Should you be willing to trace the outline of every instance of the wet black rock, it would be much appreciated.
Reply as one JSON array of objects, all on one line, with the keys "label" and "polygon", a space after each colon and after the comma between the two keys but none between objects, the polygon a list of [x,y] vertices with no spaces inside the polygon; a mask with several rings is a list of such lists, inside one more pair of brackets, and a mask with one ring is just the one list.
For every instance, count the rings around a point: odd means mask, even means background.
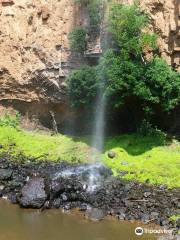
[{"label": "wet black rock", "polygon": [[51,195],[51,199],[55,198],[59,196],[60,196],[60,194],[64,192],[65,188],[65,187],[62,183],[62,181],[58,180],[53,180],[50,185]]},{"label": "wet black rock", "polygon": [[17,195],[13,193],[9,193],[7,196],[7,199],[13,204],[17,204],[17,202],[18,204]]},{"label": "wet black rock", "polygon": [[96,208],[91,208],[87,210],[86,213],[86,217],[93,221],[98,221],[104,219],[104,218],[107,214],[108,213],[104,210]]},{"label": "wet black rock", "polygon": [[22,207],[24,207],[41,208],[45,202],[47,198],[47,194],[45,191],[45,186],[44,179],[40,177],[34,177],[34,178],[28,181],[22,189],[21,193],[21,197],[19,197],[19,202]]},{"label": "wet black rock", "polygon": [[86,211],[88,207],[87,204],[82,203],[81,205],[80,203],[79,210],[82,211]]},{"label": "wet black rock", "polygon": [[141,218],[141,221],[145,223],[148,223],[150,219],[150,218],[149,214],[143,214]]},{"label": "wet black rock", "polygon": [[60,208],[61,204],[62,204],[62,200],[59,198],[55,199],[54,199],[52,203],[52,206],[55,208]]},{"label": "wet black rock", "polygon": [[9,180],[11,178],[13,171],[10,169],[0,169],[0,180]]},{"label": "wet black rock", "polygon": [[178,218],[176,222],[176,226],[180,229],[180,218]]},{"label": "wet black rock", "polygon": [[123,212],[122,214],[117,215],[117,218],[120,220],[125,220],[126,216]]},{"label": "wet black rock", "polygon": [[148,198],[151,194],[151,192],[145,192],[144,195],[145,198]]}]

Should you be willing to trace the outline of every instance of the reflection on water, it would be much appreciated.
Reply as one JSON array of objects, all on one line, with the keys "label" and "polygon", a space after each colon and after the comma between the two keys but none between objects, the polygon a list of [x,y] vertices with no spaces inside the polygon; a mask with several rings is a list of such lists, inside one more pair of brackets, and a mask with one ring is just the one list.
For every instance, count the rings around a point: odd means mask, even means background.
[{"label": "reflection on water", "polygon": [[106,220],[99,222],[92,222],[85,219],[81,216],[73,214],[65,214],[60,211],[62,210],[50,210],[42,212],[35,210],[30,210],[20,209],[18,206],[12,205],[5,201],[1,200],[0,203],[0,240],[139,240],[137,239],[146,240],[152,240],[157,239],[151,235],[146,235],[142,237],[139,237],[134,234],[134,230],[137,224],[126,223],[114,220]]}]

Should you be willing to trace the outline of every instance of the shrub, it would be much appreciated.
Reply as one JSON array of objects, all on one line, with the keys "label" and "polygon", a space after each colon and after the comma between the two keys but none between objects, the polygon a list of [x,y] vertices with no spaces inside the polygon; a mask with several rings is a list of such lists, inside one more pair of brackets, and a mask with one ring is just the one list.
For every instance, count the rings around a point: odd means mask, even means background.
[{"label": "shrub", "polygon": [[97,26],[100,22],[101,18],[100,9],[100,4],[101,0],[74,0],[75,2],[76,3],[82,6],[86,6],[87,7],[90,20],[90,26],[93,27]]},{"label": "shrub", "polygon": [[144,66],[141,62],[134,61],[130,60],[122,60],[120,56],[115,55],[112,51],[108,51],[105,55],[103,59],[104,69],[105,78],[107,83],[106,94],[109,99],[109,101],[114,108],[118,107],[125,103],[129,98],[133,98],[138,100],[138,102],[149,107],[150,109],[156,106],[156,105],[160,106],[162,110],[168,112],[177,106],[180,102],[180,74],[174,71],[167,65],[165,61],[159,58],[153,59],[149,64]]},{"label": "shrub", "polygon": [[101,61],[102,61],[102,65],[104,65],[104,73],[106,81],[106,97],[107,95],[109,101],[108,102],[115,108],[117,108],[124,104],[127,98],[131,96],[136,95],[136,89],[139,85],[139,91],[144,91],[144,95],[146,90],[146,92],[147,98],[149,94],[146,89],[144,85],[144,81],[142,80],[144,73],[143,65],[140,63],[128,60],[120,60],[122,59],[118,55],[114,54],[112,50],[108,50],[105,54]]},{"label": "shrub", "polygon": [[86,49],[86,36],[87,32],[84,28],[79,26],[80,27],[76,27],[69,35],[70,46],[71,50],[76,51],[74,52],[78,52],[82,54]]},{"label": "shrub", "polygon": [[145,119],[141,122],[139,129],[138,127],[138,131],[137,131],[140,135],[144,136],[148,136],[157,137],[159,139],[165,140],[166,138],[166,134],[152,125],[150,122]]},{"label": "shrub", "polygon": [[143,29],[148,25],[149,19],[148,21],[148,17],[146,14],[142,13],[138,5],[136,4],[130,5],[114,4],[111,9],[110,14],[109,20],[110,22],[110,31],[113,35],[115,39],[118,46],[125,51],[129,54],[133,54],[136,57],[142,54],[144,50],[148,48],[152,50],[156,48],[156,43],[157,37],[155,34],[151,34],[142,32],[142,28]]},{"label": "shrub", "polygon": [[160,105],[163,110],[168,112],[173,109],[179,104],[180,104],[180,73],[173,71],[167,64],[164,60],[156,57],[149,63],[146,69],[145,76],[145,80],[146,88],[148,88],[151,93],[149,97],[149,101],[156,104]]},{"label": "shrub", "polygon": [[88,6],[89,17],[90,19],[90,24],[91,28],[95,28],[100,24],[101,18],[100,4],[100,0],[91,0]]},{"label": "shrub", "polygon": [[14,115],[6,114],[0,118],[0,126],[2,127],[7,126],[15,128],[18,128],[20,123],[20,115],[18,112]]},{"label": "shrub", "polygon": [[98,79],[95,67],[91,67],[86,65],[81,67],[81,69],[73,71],[71,75],[69,77],[67,81],[69,99],[70,99],[71,106],[77,108],[85,106],[90,106],[96,96],[97,92],[98,83]]}]

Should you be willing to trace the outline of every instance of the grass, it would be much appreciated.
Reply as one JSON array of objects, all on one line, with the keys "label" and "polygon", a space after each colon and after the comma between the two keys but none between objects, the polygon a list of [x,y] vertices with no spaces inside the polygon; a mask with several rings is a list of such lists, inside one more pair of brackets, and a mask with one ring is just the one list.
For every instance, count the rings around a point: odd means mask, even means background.
[{"label": "grass", "polygon": [[[102,157],[105,164],[112,169],[115,175],[119,175],[122,171],[126,171],[123,177],[130,180],[137,180],[141,182],[148,182],[152,184],[166,184],[169,188],[180,187],[179,168],[180,170],[180,143],[176,141],[167,142],[165,135],[161,134],[154,136],[144,136],[136,134],[130,134],[128,135],[123,135],[106,139],[105,150]],[[45,160],[60,161],[65,160],[71,162],[88,162],[92,153],[88,143],[88,138],[84,139],[76,138],[59,134],[60,135],[53,136],[36,132],[29,132],[11,127],[7,126],[0,126],[0,143],[3,147],[0,151],[10,152],[13,155],[17,156],[21,153],[26,156],[29,157],[37,158],[37,160]],[[112,151],[116,153],[115,159],[108,158],[108,152]]]},{"label": "grass", "polygon": [[[164,184],[171,188],[176,187],[180,187],[180,143],[174,140],[168,143],[165,136],[162,134],[155,136],[148,136],[144,137],[137,134],[133,134],[129,135],[125,135],[107,140],[105,148],[104,159],[105,164],[112,169],[115,175],[118,175],[125,170],[125,174],[124,178],[129,180],[133,180],[135,179],[141,182],[146,182],[157,185]],[[115,158],[110,160],[107,155],[109,150],[110,150],[116,153]]]},{"label": "grass", "polygon": [[0,127],[0,142],[3,147],[1,150],[2,151],[10,152],[13,156],[14,155],[22,154],[28,157],[36,158],[39,160],[45,160],[60,161],[65,160],[71,162],[82,162],[86,161],[88,157],[89,148],[87,144],[82,142],[78,138],[74,138],[63,135],[59,135],[53,136],[46,134],[32,132],[28,132],[23,130],[19,130],[14,128],[5,126],[6,127]]}]

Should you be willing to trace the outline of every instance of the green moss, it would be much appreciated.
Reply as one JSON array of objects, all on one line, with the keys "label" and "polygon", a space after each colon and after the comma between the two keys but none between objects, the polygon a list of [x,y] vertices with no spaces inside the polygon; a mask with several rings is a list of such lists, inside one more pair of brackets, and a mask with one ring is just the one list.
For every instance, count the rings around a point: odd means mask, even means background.
[{"label": "green moss", "polygon": [[72,162],[77,162],[86,161],[88,156],[88,152],[89,148],[88,145],[82,142],[78,138],[74,138],[62,135],[52,136],[50,135],[31,132],[27,132],[22,130],[17,130],[13,128],[9,127],[0,127],[0,142],[3,147],[0,151],[10,151],[12,155],[17,155],[20,153],[24,154],[25,156],[37,158],[40,160],[53,160],[55,161],[60,160],[64,160]]},{"label": "green moss", "polygon": [[[130,135],[124,135],[119,137],[111,138],[106,142],[106,150],[104,154],[104,163],[113,170],[115,175],[119,175],[121,170],[128,172],[123,177],[129,180],[137,180],[141,182],[147,182],[153,184],[164,184],[171,188],[180,186],[179,170],[180,158],[180,146],[179,142],[175,141],[168,144],[166,141],[165,136],[153,136],[155,137],[147,136],[142,136],[135,134]],[[116,152],[116,157],[113,159],[109,159],[107,155],[109,150]]]},{"label": "green moss", "polygon": [[[112,169],[115,175],[119,175],[119,171],[124,171],[129,172],[123,176],[126,179],[133,180],[137,180],[141,182],[148,182],[152,184],[165,184],[171,188],[180,186],[179,172],[180,156],[180,143],[176,141],[167,142],[165,135],[161,134],[154,136],[144,136],[136,134],[129,134],[106,139],[105,151],[102,157],[105,164]],[[19,130],[11,127],[4,126],[0,128],[0,143],[3,147],[0,151],[4,151],[9,152],[17,157],[21,152],[24,156],[36,158],[39,160],[44,160],[61,161],[63,160],[71,162],[85,162],[90,161],[91,154],[88,142],[89,138],[76,138],[58,134],[60,135],[53,136],[36,132],[28,132],[23,130]],[[111,150],[116,153],[116,157],[113,159],[108,158],[107,153]]]},{"label": "green moss", "polygon": [[173,221],[177,221],[180,217],[180,215],[172,215],[169,219]]}]

